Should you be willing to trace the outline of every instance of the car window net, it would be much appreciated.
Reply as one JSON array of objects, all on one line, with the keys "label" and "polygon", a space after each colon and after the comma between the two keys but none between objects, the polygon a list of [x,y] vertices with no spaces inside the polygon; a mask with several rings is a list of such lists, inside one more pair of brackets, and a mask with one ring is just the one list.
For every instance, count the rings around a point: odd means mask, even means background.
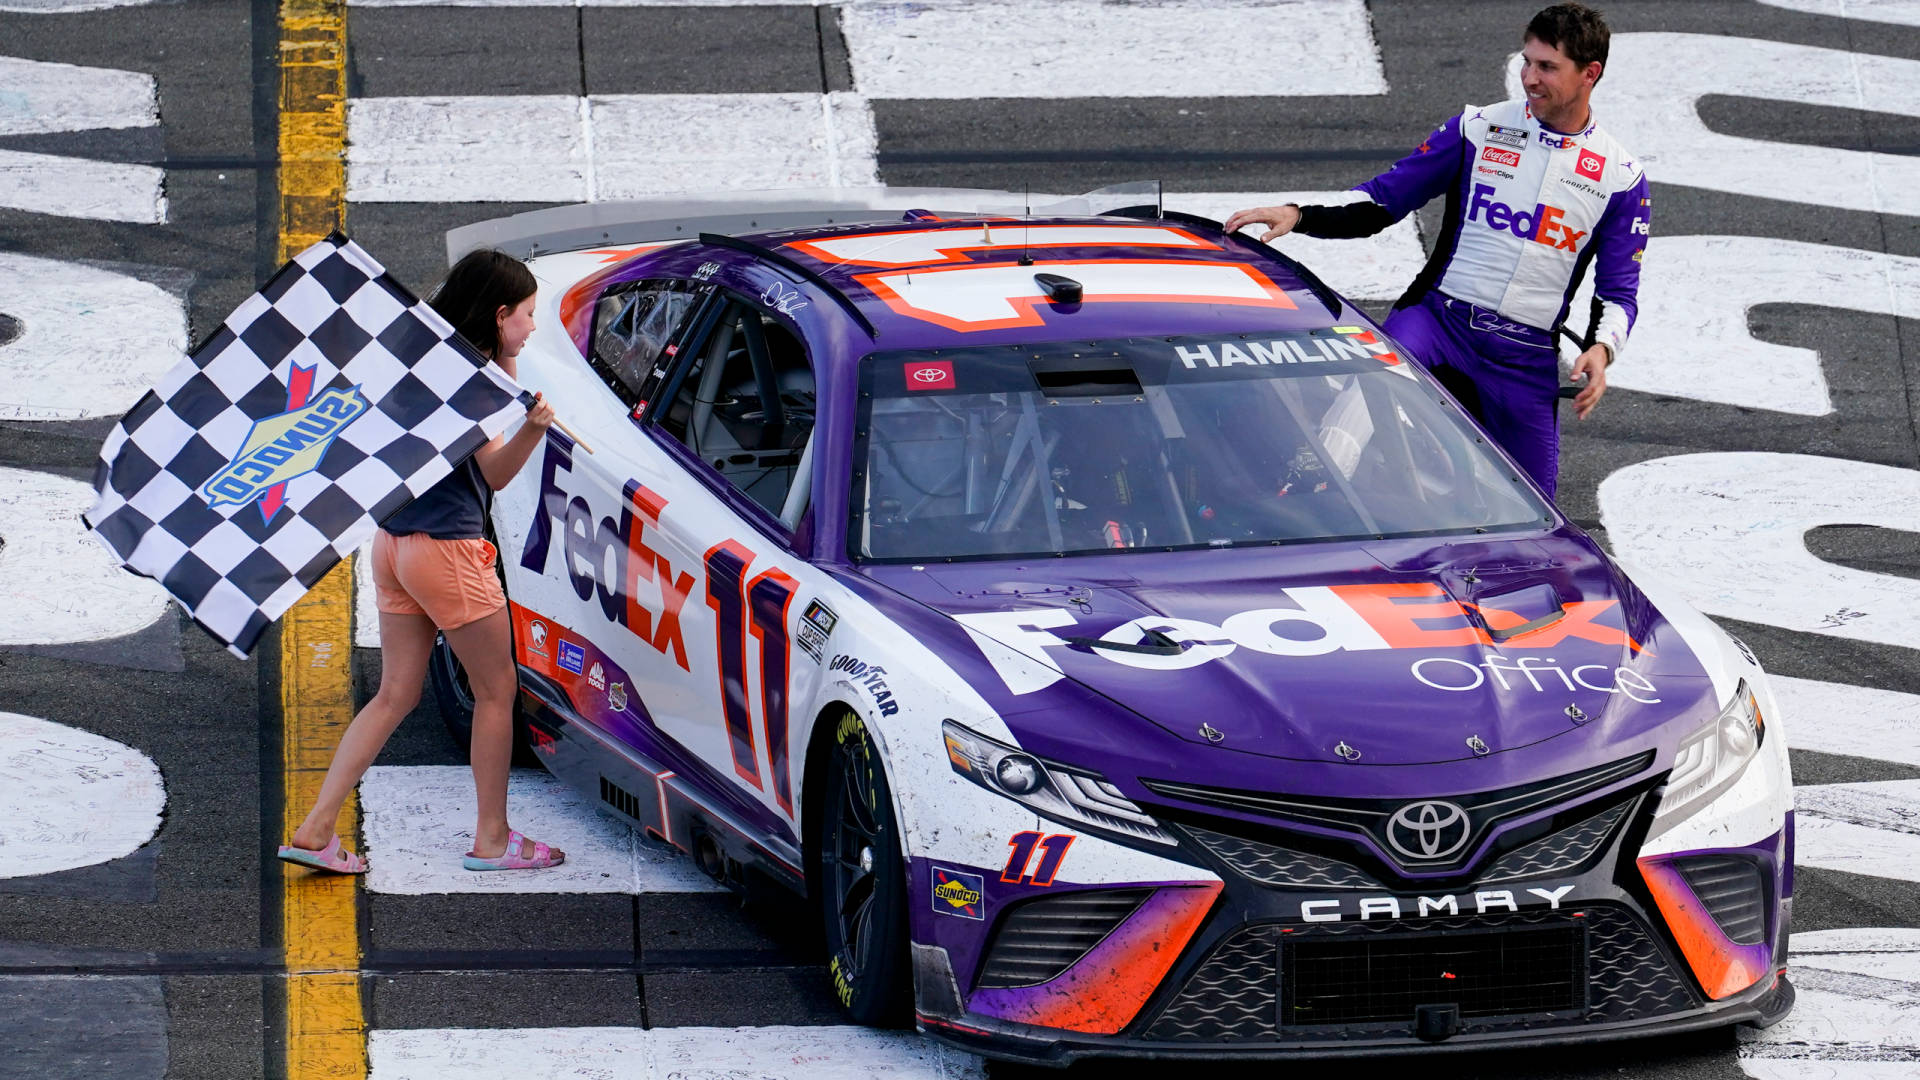
[{"label": "car window net", "polygon": [[1249,339],[1165,339],[876,354],[866,360],[852,508],[854,554],[872,560],[959,559],[1112,550],[1168,549],[1465,532],[1540,523],[1551,516],[1545,505],[1429,379],[1384,346],[1358,346],[1350,329]]}]

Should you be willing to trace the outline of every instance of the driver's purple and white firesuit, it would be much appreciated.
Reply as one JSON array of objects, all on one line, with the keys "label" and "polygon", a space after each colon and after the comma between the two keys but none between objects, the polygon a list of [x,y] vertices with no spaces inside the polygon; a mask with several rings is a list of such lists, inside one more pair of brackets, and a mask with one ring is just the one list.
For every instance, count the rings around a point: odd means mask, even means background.
[{"label": "driver's purple and white firesuit", "polygon": [[1384,324],[1384,328],[1441,380],[1550,496],[1555,492],[1559,443],[1556,412],[1559,375],[1555,332],[1566,320],[1569,303],[1590,262],[1594,265],[1598,313],[1593,340],[1618,358],[1636,315],[1640,264],[1649,232],[1650,204],[1644,171],[1624,147],[1592,123],[1580,133],[1557,133],[1537,121],[1525,99],[1482,107],[1468,106],[1391,169],[1354,189],[1371,200],[1344,206],[1303,206],[1295,231],[1318,237],[1356,237],[1376,233],[1443,193],[1447,196],[1445,225],[1429,261]]}]

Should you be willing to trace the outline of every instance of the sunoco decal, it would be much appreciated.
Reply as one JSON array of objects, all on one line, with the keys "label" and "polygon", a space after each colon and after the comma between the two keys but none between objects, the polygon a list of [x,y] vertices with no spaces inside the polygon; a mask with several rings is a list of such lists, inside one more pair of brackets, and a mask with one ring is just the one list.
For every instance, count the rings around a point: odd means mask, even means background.
[{"label": "sunoco decal", "polygon": [[965,873],[935,864],[931,869],[932,881],[932,908],[936,913],[976,920],[984,920],[983,903],[984,875]]},{"label": "sunoco decal", "polygon": [[335,439],[352,423],[367,412],[371,406],[358,387],[330,388],[309,404],[256,422],[233,458],[199,490],[210,507],[247,505],[278,486],[315,470]]}]

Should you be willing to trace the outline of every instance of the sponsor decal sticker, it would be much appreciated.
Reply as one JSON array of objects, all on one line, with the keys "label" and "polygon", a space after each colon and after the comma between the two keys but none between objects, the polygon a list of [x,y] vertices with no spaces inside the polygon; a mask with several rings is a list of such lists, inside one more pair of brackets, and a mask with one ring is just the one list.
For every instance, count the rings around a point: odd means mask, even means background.
[{"label": "sponsor decal sticker", "polygon": [[255,422],[234,457],[199,489],[210,508],[228,505],[242,507],[262,497],[272,489],[315,470],[336,438],[372,406],[357,386],[327,389],[309,404]]},{"label": "sponsor decal sticker", "polygon": [[1559,182],[1563,185],[1593,196],[1605,197],[1606,193],[1603,189],[1595,185],[1576,178],[1563,176],[1559,178]]},{"label": "sponsor decal sticker", "polygon": [[1649,234],[1649,222],[1647,218],[1643,217],[1636,217],[1630,227],[1630,233],[1645,236]]},{"label": "sponsor decal sticker", "polygon": [[954,389],[957,385],[950,361],[917,361],[904,364],[903,370],[907,391],[945,390]]},{"label": "sponsor decal sticker", "polygon": [[547,645],[549,630],[546,624],[539,620],[534,620],[529,624],[528,643],[528,649],[531,654],[544,657],[548,656]]},{"label": "sponsor decal sticker", "polygon": [[1582,149],[1577,158],[1576,170],[1579,174],[1595,180],[1602,180],[1606,160],[1604,156],[1598,154],[1589,149]]},{"label": "sponsor decal sticker", "polygon": [[609,685],[607,693],[609,704],[614,711],[626,711],[628,702],[628,696],[624,683],[616,682]]},{"label": "sponsor decal sticker", "polygon": [[1564,148],[1574,145],[1574,137],[1557,135],[1542,128],[1538,133],[1539,139],[1542,144],[1555,148]]},{"label": "sponsor decal sticker", "polygon": [[705,281],[711,278],[720,268],[720,263],[712,261],[708,261],[701,264],[694,272],[692,276],[694,280]]},{"label": "sponsor decal sticker", "polygon": [[1486,161],[1504,165],[1513,168],[1517,168],[1521,160],[1520,152],[1513,150],[1505,150],[1490,146],[1482,150],[1481,159]]},{"label": "sponsor decal sticker", "polygon": [[846,673],[850,681],[861,687],[872,697],[881,716],[893,716],[900,710],[885,680],[886,668],[866,662],[845,654],[839,654],[834,659],[828,669]]},{"label": "sponsor decal sticker", "polygon": [[595,662],[587,673],[587,678],[590,686],[597,690],[604,690],[607,686],[603,667],[599,662]]},{"label": "sponsor decal sticker", "polygon": [[936,913],[976,920],[984,920],[983,904],[984,875],[963,872],[934,864],[931,869],[932,879],[932,908]]},{"label": "sponsor decal sticker", "polygon": [[837,617],[821,600],[815,599],[810,601],[804,610],[795,640],[806,653],[817,663],[824,662],[824,646],[837,622]]},{"label": "sponsor decal sticker", "polygon": [[1174,345],[1174,357],[1186,371],[1377,359],[1390,365],[1399,363],[1397,355],[1374,334],[1360,327],[1334,327],[1335,337],[1306,335],[1262,341],[1253,340]]},{"label": "sponsor decal sticker", "polygon": [[583,672],[585,657],[584,649],[576,643],[562,639],[557,646],[558,651],[557,662],[559,667],[575,674],[579,674]]},{"label": "sponsor decal sticker", "polygon": [[760,298],[762,302],[782,314],[790,316],[807,307],[809,303],[798,290],[777,281],[770,283],[762,293]]},{"label": "sponsor decal sticker", "polygon": [[1486,165],[1476,165],[1475,172],[1480,175],[1492,176],[1507,180],[1515,179],[1515,174],[1503,168]]}]

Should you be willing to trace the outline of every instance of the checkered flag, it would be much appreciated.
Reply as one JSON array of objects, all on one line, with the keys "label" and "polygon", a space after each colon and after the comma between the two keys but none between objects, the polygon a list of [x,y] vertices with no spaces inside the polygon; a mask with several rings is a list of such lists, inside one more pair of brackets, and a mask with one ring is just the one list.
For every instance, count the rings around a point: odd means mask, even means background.
[{"label": "checkered flag", "polygon": [[423,492],[525,412],[533,397],[480,355],[361,248],[338,233],[295,256],[134,406],[104,443],[94,481],[100,499],[85,518],[96,536],[129,570],[159,581],[206,630],[244,659],[265,629],[384,520]]}]

